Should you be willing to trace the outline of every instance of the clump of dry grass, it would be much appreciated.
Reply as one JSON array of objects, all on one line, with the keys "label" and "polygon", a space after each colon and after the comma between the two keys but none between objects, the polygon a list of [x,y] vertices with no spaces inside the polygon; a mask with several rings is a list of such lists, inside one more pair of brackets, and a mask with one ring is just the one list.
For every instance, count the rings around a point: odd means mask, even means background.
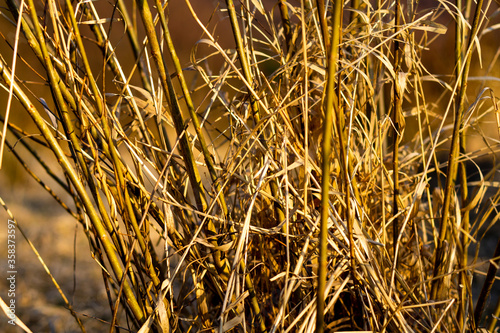
[{"label": "clump of dry grass", "polygon": [[[43,179],[35,178],[85,229],[93,256],[103,269],[113,318],[110,331],[117,325],[136,331],[284,331],[311,332],[352,330],[404,332],[469,331],[484,326],[483,307],[495,277],[499,251],[492,255],[487,276],[478,301],[474,303],[473,274],[478,272],[478,254],[469,257],[471,243],[476,248],[496,222],[496,206],[500,193],[494,182],[494,171],[484,173],[475,163],[484,157],[496,157],[498,138],[485,137],[476,125],[484,117],[498,114],[496,92],[488,87],[490,73],[481,78],[485,87],[475,97],[466,89],[473,55],[480,52],[481,42],[489,23],[485,20],[491,3],[478,2],[476,10],[469,4],[438,2],[435,8],[421,8],[418,3],[356,3],[312,1],[264,3],[259,0],[220,3],[217,9],[228,20],[235,48],[227,49],[219,45],[216,15],[205,23],[187,0],[190,14],[204,32],[188,59],[179,59],[168,25],[168,2],[116,1],[104,18],[93,2],[43,1],[44,8],[28,1],[7,0],[13,25],[16,21],[21,33],[12,45],[25,38],[45,70],[35,73],[50,87],[52,100],[46,102],[30,92],[28,83],[12,79],[15,69],[2,58],[0,71],[7,90],[26,110],[39,130],[27,133],[4,117],[3,139],[15,152],[24,149],[39,161],[59,188],[49,188]],[[428,71],[422,59],[438,35],[453,35],[455,30],[455,71],[444,78]],[[132,66],[115,48],[127,35],[135,57]],[[482,135],[488,150],[467,151],[466,137]],[[92,66],[89,39],[102,50],[103,67]],[[473,162],[482,178],[472,183],[465,165]],[[443,16],[452,17],[457,27],[436,22]],[[110,32],[125,28],[125,35],[113,39]],[[497,319],[487,313],[489,329],[493,330]],[[133,10],[144,31],[129,17]],[[428,94],[428,87],[438,87],[440,94]],[[72,202],[64,201],[59,193],[71,194]],[[442,150],[449,152],[447,163],[440,158]],[[118,322],[118,313],[125,313],[127,322]],[[197,73],[189,80],[184,74],[189,70]],[[40,146],[53,154],[38,154]],[[93,35],[82,33],[88,25]]]}]

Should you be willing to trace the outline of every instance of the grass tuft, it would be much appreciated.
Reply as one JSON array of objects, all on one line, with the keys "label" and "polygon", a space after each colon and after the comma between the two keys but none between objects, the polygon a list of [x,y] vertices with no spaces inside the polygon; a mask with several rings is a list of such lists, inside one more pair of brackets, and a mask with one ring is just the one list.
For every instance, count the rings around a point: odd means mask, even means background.
[{"label": "grass tuft", "polygon": [[[112,317],[109,332],[122,328],[142,332],[236,331],[279,332],[347,331],[430,332],[495,330],[500,307],[488,308],[487,299],[499,299],[492,291],[500,258],[500,241],[494,253],[482,254],[496,238],[500,189],[496,175],[499,133],[487,128],[500,126],[495,67],[497,55],[487,53],[487,37],[499,28],[494,20],[499,7],[490,2],[435,2],[432,9],[415,2],[265,1],[225,1],[210,5],[188,0],[175,5],[167,1],[61,1],[5,0],[10,13],[2,17],[16,33],[2,35],[9,48],[1,50],[0,73],[7,98],[1,142],[50,196],[84,227],[90,251],[102,269]],[[171,20],[183,7],[184,20],[202,33],[189,50],[180,49]],[[12,117],[12,112],[29,114],[29,129]],[[85,323],[59,290],[82,331]],[[475,75],[484,59],[492,59],[486,73]],[[46,85],[51,93],[36,92],[34,83]],[[39,64],[32,65],[31,51]]]}]

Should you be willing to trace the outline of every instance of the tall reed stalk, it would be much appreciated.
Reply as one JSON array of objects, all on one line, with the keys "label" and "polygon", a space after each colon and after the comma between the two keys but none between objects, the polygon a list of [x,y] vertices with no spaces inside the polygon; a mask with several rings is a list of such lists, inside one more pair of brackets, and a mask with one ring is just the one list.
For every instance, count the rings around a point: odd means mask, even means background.
[{"label": "tall reed stalk", "polygon": [[[330,43],[325,43],[325,45],[331,45],[328,61],[328,70],[325,97],[325,104],[323,107],[325,114],[323,125],[322,162],[321,205],[321,216],[319,260],[318,279],[316,332],[324,332],[325,291],[326,287],[328,256],[327,250],[328,244],[328,222],[330,218],[330,182],[332,146],[333,125],[335,122],[336,128],[335,134],[339,141],[339,148],[340,162],[342,166],[342,178],[344,179],[343,188],[346,192],[346,200],[345,218],[350,227],[350,200],[349,177],[347,165],[347,161],[348,147],[345,146],[346,142],[345,131],[345,123],[343,111],[340,107],[336,87],[339,51],[339,45],[341,41],[342,1],[335,1],[335,5],[333,15],[332,39]],[[324,13],[324,3],[320,0],[317,1],[323,5],[318,5],[320,18],[325,41],[328,39],[328,35],[326,26],[326,17],[323,17]],[[349,247],[353,249],[351,242]],[[352,231],[349,227],[347,231]],[[353,251],[350,252],[352,257]],[[354,262],[353,256],[351,261]],[[351,241],[352,237],[348,240]]]},{"label": "tall reed stalk", "polygon": [[[494,169],[484,172],[479,165],[498,156],[498,133],[487,133],[485,122],[498,117],[496,57],[488,55],[484,40],[499,27],[490,21],[499,9],[479,0],[469,23],[472,2],[436,3],[429,9],[415,3],[305,0],[295,1],[228,0],[224,2],[104,1],[5,0],[9,13],[1,17],[14,33],[2,35],[9,48],[0,50],[0,77],[11,107],[0,116],[4,146],[30,176],[83,228],[92,255],[103,274],[110,312],[102,315],[103,330],[149,332],[322,332],[347,331],[406,332],[479,331],[487,318],[489,330],[494,331],[499,310],[486,307],[497,274],[500,246],[485,259],[482,251],[495,235],[500,191]],[[182,8],[186,9],[183,29],[193,26],[202,31],[189,50],[182,49],[173,18]],[[90,320],[77,303],[70,304],[58,281],[54,283],[79,328],[85,333]],[[454,41],[454,68],[438,53],[439,41]],[[487,73],[474,76],[482,59],[492,59]],[[33,84],[47,85],[51,93],[43,94]],[[29,116],[26,124],[16,121],[25,111]],[[471,141],[485,141],[485,147],[471,147]],[[479,80],[481,87],[475,96],[472,85]],[[24,231],[26,222],[15,219]]]},{"label": "tall reed stalk", "polygon": [[454,188],[456,179],[459,162],[460,144],[460,130],[464,130],[463,120],[466,106],[465,105],[466,89],[472,57],[472,48],[480,27],[479,23],[482,15],[483,0],[479,0],[477,4],[471,28],[467,50],[463,66],[460,70],[459,76],[461,80],[458,86],[458,95],[456,101],[456,113],[454,117],[454,122],[448,161],[448,168],[443,201],[441,217],[441,223],[434,265],[434,278],[431,291],[431,299],[438,299],[438,291],[442,286],[441,282],[443,274],[446,274],[444,270],[448,267],[448,259],[445,255],[445,242],[448,233],[451,201],[455,194]]}]

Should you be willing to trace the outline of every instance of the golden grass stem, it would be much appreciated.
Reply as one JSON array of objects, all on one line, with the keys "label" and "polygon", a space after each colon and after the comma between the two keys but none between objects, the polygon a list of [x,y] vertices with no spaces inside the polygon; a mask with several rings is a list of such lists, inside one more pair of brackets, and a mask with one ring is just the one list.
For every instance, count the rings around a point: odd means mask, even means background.
[{"label": "golden grass stem", "polygon": [[[423,11],[412,3],[375,1],[369,7],[358,1],[303,0],[299,1],[226,0],[227,7],[218,2],[177,2],[158,0],[83,2],[47,0],[19,8],[19,0],[5,0],[11,12],[0,15],[7,28],[0,35],[10,54],[0,59],[11,59],[18,43],[16,79],[4,60],[0,60],[0,78],[3,87],[11,87],[12,108],[25,108],[31,117],[0,117],[9,154],[43,189],[83,227],[93,259],[100,265],[112,318],[105,318],[108,333],[127,325],[129,330],[143,332],[233,331],[310,332],[339,331],[414,332],[475,330],[480,326],[498,262],[492,258],[484,287],[474,310],[471,273],[480,263],[467,257],[469,246],[484,246],[499,220],[495,213],[500,197],[494,176],[497,165],[477,182],[466,167],[487,157],[494,159],[500,150],[498,140],[482,132],[482,123],[493,119],[500,124],[498,101],[487,85],[500,52],[496,53],[484,76],[474,77],[483,89],[468,107],[465,101],[474,89],[466,91],[467,75],[476,71],[474,46],[483,60],[490,54],[483,43],[496,26],[488,21],[493,12],[479,4],[466,47],[462,28],[468,27],[472,1]],[[184,44],[174,45],[177,16],[181,13],[203,30],[188,59],[182,59]],[[429,69],[441,59],[432,59],[436,39],[455,40],[455,68],[442,76]],[[439,158],[452,130],[459,133],[451,141],[447,189],[440,182],[447,165]],[[457,8],[455,30],[438,22]],[[475,152],[465,148],[480,139],[488,146]],[[455,126],[447,124],[450,110],[455,113]],[[450,303],[441,292],[458,296]],[[25,41],[35,54],[24,54]],[[204,13],[202,23],[193,6]],[[477,31],[484,20],[484,34]],[[478,10],[485,12],[478,22]]]},{"label": "golden grass stem", "polygon": [[[328,222],[330,215],[330,177],[331,167],[332,141],[334,116],[336,121],[338,138],[340,142],[339,146],[344,159],[340,162],[344,165],[343,176],[347,183],[348,176],[345,172],[347,168],[345,157],[347,153],[344,149],[349,150],[342,144],[344,141],[343,110],[340,109],[339,101],[336,92],[336,79],[338,66],[339,50],[339,46],[341,39],[341,29],[342,1],[337,0],[334,2],[333,23],[333,32],[331,42],[331,49],[329,53],[327,81],[324,110],[325,116],[323,124],[322,163],[321,202],[321,218],[320,222],[318,283],[317,294],[316,317],[316,333],[320,333],[324,332],[325,326],[324,320],[325,298],[325,293],[327,273],[328,255],[327,247],[328,243]],[[346,203],[350,200],[348,194],[350,190],[348,186],[343,189],[346,191]],[[346,209],[347,216],[351,213]],[[351,248],[354,244],[350,244]]]},{"label": "golden grass stem", "polygon": [[132,206],[132,201],[129,194],[129,190],[126,184],[125,176],[123,174],[122,162],[115,147],[109,126],[104,103],[100,96],[100,92],[91,70],[89,61],[84,48],[83,43],[75,17],[72,13],[75,12],[69,0],[65,2],[70,14],[69,15],[76,41],[87,75],[91,88],[97,109],[100,116],[104,135],[108,142],[110,156],[113,163],[117,182],[117,186],[120,190],[116,192],[118,198],[125,208],[127,220],[129,223],[144,255],[147,270],[156,287],[159,287],[160,282],[151,263],[151,254],[142,235],[140,228],[137,222],[135,210]]},{"label": "golden grass stem", "polygon": [[[227,217],[228,211],[224,193],[221,187],[220,183],[214,164],[214,160],[211,153],[208,149],[205,137],[202,131],[201,125],[197,115],[185,77],[171,37],[171,35],[162,9],[158,11],[168,51],[169,51],[176,73],[176,75],[179,81],[188,110],[190,114],[193,125],[196,132],[197,139],[199,140],[204,158],[212,181],[215,186],[216,193],[220,193],[218,197],[220,206],[225,216]],[[156,0],[156,4],[157,8],[162,8],[160,0]]]},{"label": "golden grass stem", "polygon": [[[122,81],[126,82],[125,90],[127,91],[127,95],[130,95],[130,89],[128,86],[128,80],[126,80],[121,67],[115,54],[112,50],[109,40],[105,35],[104,28],[97,24],[92,24],[91,27],[98,44],[101,49],[105,59],[105,64],[110,67],[115,76],[120,78]],[[152,145],[152,141],[142,117],[139,116],[135,118],[138,122],[143,136],[149,145]],[[93,12],[89,7],[92,5],[87,4],[83,6],[83,11],[89,19],[95,19],[97,22],[97,17],[93,17]],[[144,65],[140,57],[141,53],[136,56],[136,62],[139,66],[139,70]],[[76,25],[73,13],[69,13],[72,18],[71,20],[74,30],[79,31]],[[136,47],[134,44],[134,33],[129,33],[129,38],[131,40],[132,47],[135,51]],[[144,86],[147,91],[151,92],[151,86],[148,79],[147,82]],[[132,98],[132,106],[139,115],[140,113],[137,106]],[[81,36],[77,36],[77,40],[80,40],[78,49],[83,47]],[[148,72],[144,68],[140,71],[141,77],[144,80],[143,76]],[[127,12],[125,8],[124,15],[125,24],[127,24]],[[88,65],[88,60],[84,51],[83,57]],[[104,128],[105,133],[109,126],[105,123]],[[104,103],[98,103],[99,106]],[[134,53],[139,52],[137,49]],[[92,77],[92,81],[96,81]],[[105,108],[104,104],[101,108]],[[108,139],[110,137],[105,134]],[[87,65],[84,66],[88,69]]]},{"label": "golden grass stem", "polygon": [[[12,83],[9,88],[8,98],[6,107],[5,118],[2,130],[2,134],[0,140],[0,169],[2,169],[4,151],[8,129],[9,117],[11,111],[11,107],[13,94],[12,95],[13,88]],[[18,56],[17,58],[20,36],[21,28],[22,24],[21,23],[22,19],[20,15],[17,19],[16,36],[16,41],[14,45],[12,64],[11,71],[12,75],[11,80],[13,82],[15,77],[16,67]],[[20,6],[22,9],[24,6],[24,0],[22,0]]]},{"label": "golden grass stem", "polygon": [[139,70],[141,81],[145,89],[151,93],[152,89],[149,78],[148,76],[149,72],[145,63],[142,57],[142,47],[139,43],[137,35],[137,29],[133,25],[132,19],[130,17],[126,6],[123,0],[117,0],[117,5],[119,9],[125,25],[127,33],[134,55],[138,62]]},{"label": "golden grass stem", "polygon": [[493,314],[491,317],[488,325],[487,328],[489,332],[494,332],[495,327],[498,321],[498,317],[500,317],[500,297],[499,297],[495,306],[495,309]]},{"label": "golden grass stem", "polygon": [[[54,190],[45,183],[29,166],[19,154],[7,140],[6,142],[7,146],[15,157],[30,176],[46,190],[62,208],[66,210],[72,217],[78,220],[79,216],[69,208],[67,204],[61,200],[61,198],[56,194]],[[29,152],[36,158],[40,158],[34,151]],[[39,159],[42,164],[44,162]],[[67,193],[70,193],[69,188]]]},{"label": "golden grass stem", "polygon": [[[350,22],[355,24],[357,20],[358,16],[358,13],[354,11],[351,11],[350,14]],[[360,5],[360,1],[358,0],[351,0],[351,8],[355,10],[358,10]]]},{"label": "golden grass stem", "polygon": [[[95,229],[118,281],[122,279],[124,275],[123,270],[116,255],[115,249],[109,240],[108,235],[96,211],[81,182],[79,177],[56,140],[53,136],[50,129],[45,123],[40,114],[22,90],[14,82],[14,93],[23,106],[27,111],[37,126],[57,158],[59,163],[65,172],[75,188],[80,198],[88,216]],[[127,280],[125,279],[123,283],[126,300],[137,321],[141,322],[145,319],[144,314]],[[10,85],[10,74],[6,68],[4,63],[0,60],[0,73],[4,81]],[[30,5],[35,15],[33,3]]]},{"label": "golden grass stem", "polygon": [[404,91],[404,84],[398,80],[401,73],[401,49],[399,41],[401,37],[398,33],[400,29],[401,21],[401,4],[400,0],[396,0],[395,14],[394,39],[394,64],[395,74],[393,86],[393,93],[394,97],[393,104],[393,111],[391,115],[393,127],[393,148],[392,165],[393,187],[393,247],[395,267],[397,269],[398,256],[397,251],[398,246],[397,241],[399,237],[399,207],[398,202],[400,194],[399,175],[399,144],[402,139],[402,134],[404,118],[402,107]]},{"label": "golden grass stem", "polygon": [[[251,86],[254,82],[246,51],[249,48],[244,45],[239,27],[236,11],[233,0],[226,0],[233,36],[236,44],[236,48],[245,79]],[[250,292],[251,302],[255,313],[256,327],[262,332],[267,332],[263,317],[255,294],[250,276],[246,272],[245,281]],[[261,119],[258,103],[253,95],[249,93],[250,97],[250,102],[255,124],[259,123]],[[275,181],[272,181],[270,185],[274,197],[277,192],[277,185]],[[241,259],[240,264],[241,268],[244,269],[245,265]],[[281,214],[280,217],[283,218],[285,214]],[[279,213],[283,211],[278,209]]]},{"label": "golden grass stem", "polygon": [[[232,31],[236,44],[236,48],[245,79],[251,86],[253,83],[253,77],[246,52],[246,48],[244,44],[242,39],[238,21],[236,11],[233,0],[226,0]],[[258,104],[254,97],[250,93],[251,106],[253,114],[254,119],[256,124],[260,122],[261,117]]]},{"label": "golden grass stem", "polygon": [[201,183],[201,179],[192,154],[188,137],[185,133],[186,128],[184,122],[171,80],[163,60],[162,54],[156,33],[151,12],[149,6],[145,0],[139,0],[137,3],[146,32],[151,50],[164,92],[168,99],[171,113],[174,125],[180,141],[180,147],[187,171],[190,177],[195,199],[199,210],[205,211],[207,207],[205,192]]},{"label": "golden grass stem", "polygon": [[479,23],[482,13],[483,0],[478,0],[470,33],[464,65],[460,77],[460,94],[457,99],[456,110],[448,162],[448,168],[446,182],[444,192],[443,205],[441,211],[441,223],[434,264],[433,280],[431,289],[430,298],[436,300],[438,297],[438,292],[441,286],[443,270],[447,265],[445,251],[445,240],[447,236],[450,213],[450,204],[455,193],[454,186],[457,175],[460,147],[460,129],[462,128],[463,116],[466,108],[465,104],[466,90],[467,83],[471,62],[472,53],[475,37],[478,33],[479,27]]},{"label": "golden grass stem", "polygon": [[286,2],[286,0],[279,0],[279,6],[282,23],[283,27],[286,44],[286,48],[288,52],[291,52],[292,47],[292,33],[289,13],[288,8]]},{"label": "golden grass stem", "polygon": [[[465,161],[461,161],[459,165],[460,192],[462,198],[461,203],[464,208],[462,216],[462,227],[463,231],[460,236],[462,253],[459,254],[460,258],[459,262],[461,266],[461,272],[459,276],[459,283],[462,287],[459,294],[459,300],[457,318],[460,332],[465,332],[467,321],[467,316],[468,304],[472,304],[473,301],[471,296],[472,292],[470,287],[471,283],[470,274],[467,268],[468,264],[468,255],[470,227],[470,214],[467,208],[469,199],[468,196],[468,188],[467,173]],[[455,18],[455,80],[459,85],[460,72],[462,65],[464,34],[460,15],[458,15],[462,9],[462,0],[457,0],[456,5],[458,12]],[[460,154],[464,156],[466,152],[466,128],[462,125],[460,131]],[[456,88],[459,96],[462,88],[460,85]]]},{"label": "golden grass stem", "polygon": [[326,18],[327,14],[325,7],[325,1],[323,0],[316,0],[316,3],[318,11],[318,16],[321,28],[323,42],[327,56],[328,58],[328,53],[330,49],[330,38],[328,30],[327,17]]}]

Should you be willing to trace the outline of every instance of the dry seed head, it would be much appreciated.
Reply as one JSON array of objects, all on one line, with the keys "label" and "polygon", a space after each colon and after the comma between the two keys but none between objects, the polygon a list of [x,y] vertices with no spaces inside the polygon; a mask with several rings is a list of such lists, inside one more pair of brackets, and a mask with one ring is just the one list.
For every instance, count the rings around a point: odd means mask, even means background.
[{"label": "dry seed head", "polygon": [[165,229],[169,235],[171,235],[175,233],[175,223],[173,214],[171,209],[170,204],[165,204],[164,211],[164,217]]}]

